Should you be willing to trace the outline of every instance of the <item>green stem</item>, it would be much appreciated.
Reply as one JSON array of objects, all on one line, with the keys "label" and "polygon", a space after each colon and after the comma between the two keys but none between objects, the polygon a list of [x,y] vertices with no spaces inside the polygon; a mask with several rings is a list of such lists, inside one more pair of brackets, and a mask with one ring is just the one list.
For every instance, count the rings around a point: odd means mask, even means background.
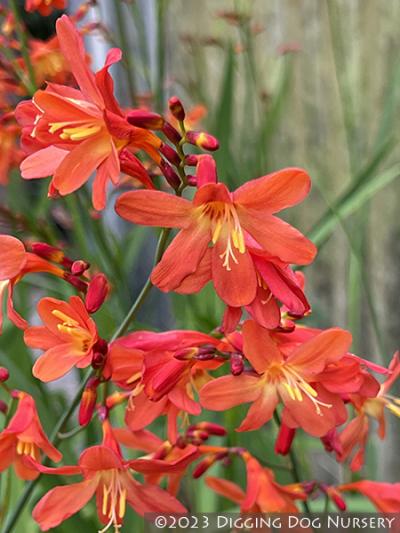
[{"label": "green stem", "polygon": [[[79,403],[87,381],[94,371],[90,368],[85,375],[79,389],[72,400],[69,408],[59,420],[51,436],[50,440],[56,447],[63,438],[62,430],[72,415]],[[150,275],[143,288],[123,321],[114,333],[109,343],[111,343],[125,333],[140,308],[143,304],[152,287]],[[28,501],[41,476],[30,482],[29,482],[17,503],[13,513],[9,516],[2,533],[10,533],[13,529],[22,513],[24,507]],[[155,255],[154,264],[158,263],[165,249],[170,230],[165,228],[161,231]]]},{"label": "green stem", "polygon": [[123,53],[123,57],[126,67],[127,81],[130,95],[131,103],[136,106],[136,86],[133,67],[131,48],[128,39],[126,31],[125,19],[121,0],[114,0],[114,4],[121,46]]},{"label": "green stem", "polygon": [[30,56],[26,31],[24,30],[18,6],[16,0],[10,0],[10,5],[12,12],[14,16],[17,36],[19,41],[21,45],[21,54],[23,58],[25,64],[27,68],[29,79],[29,86],[27,83],[27,89],[28,87],[31,96],[35,93],[37,89],[34,70],[30,58]]}]

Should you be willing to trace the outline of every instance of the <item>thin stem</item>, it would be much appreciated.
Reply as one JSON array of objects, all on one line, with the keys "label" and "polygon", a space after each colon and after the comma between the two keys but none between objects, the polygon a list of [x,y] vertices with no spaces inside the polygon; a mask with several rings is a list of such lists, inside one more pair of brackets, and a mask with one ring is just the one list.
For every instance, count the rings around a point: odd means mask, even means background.
[{"label": "thin stem", "polygon": [[[62,432],[64,427],[72,415],[79,403],[87,381],[91,376],[94,370],[90,369],[85,375],[83,380],[71,403],[69,408],[59,420],[51,435],[50,440],[56,447],[62,439]],[[152,284],[149,276],[142,290],[136,299],[123,321],[113,334],[110,343],[125,333],[140,308],[143,304],[152,287]],[[22,513],[24,507],[28,501],[41,476],[30,482],[29,482],[8,519],[2,533],[10,533],[13,529]],[[170,230],[165,228],[161,231],[155,255],[154,264],[158,263],[164,251]]]},{"label": "thin stem", "polygon": [[35,93],[37,89],[34,70],[30,58],[29,49],[28,44],[27,35],[23,28],[22,22],[18,6],[16,0],[10,0],[10,5],[12,12],[14,16],[17,35],[19,41],[21,45],[21,54],[23,58],[25,64],[27,68],[29,79],[29,84],[27,87],[31,95]]},{"label": "thin stem", "polygon": [[118,32],[120,36],[121,47],[123,51],[123,57],[126,67],[127,80],[130,96],[131,102],[134,106],[136,103],[136,86],[134,74],[131,50],[128,39],[126,30],[125,19],[121,0],[114,0],[115,10],[118,28]]},{"label": "thin stem", "polygon": [[[291,448],[288,455],[291,465],[291,472],[295,482],[300,484],[302,482],[300,474],[300,470],[298,462],[295,454]],[[281,423],[280,416],[275,409],[274,415],[274,419],[279,429]],[[307,501],[302,501],[303,505],[306,512],[311,514],[311,511]]]}]

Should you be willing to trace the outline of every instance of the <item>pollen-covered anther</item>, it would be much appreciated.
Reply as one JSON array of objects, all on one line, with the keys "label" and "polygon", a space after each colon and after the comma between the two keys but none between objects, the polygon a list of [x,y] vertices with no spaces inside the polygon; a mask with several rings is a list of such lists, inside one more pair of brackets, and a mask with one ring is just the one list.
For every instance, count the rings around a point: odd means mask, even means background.
[{"label": "pollen-covered anther", "polygon": [[114,527],[114,531],[117,532],[121,529],[121,523],[126,511],[126,503],[127,491],[122,482],[120,474],[117,469],[112,469],[103,473],[102,514],[110,520],[103,529],[98,532],[101,533],[105,533],[110,527]]},{"label": "pollen-covered anther", "polygon": [[61,132],[59,135],[62,140],[80,141],[98,133],[101,129],[100,125],[93,123],[86,123],[80,124],[76,126],[71,127],[73,123],[67,122],[59,122],[57,123],[49,123],[49,133],[53,134],[61,130]]},{"label": "pollen-covered anther", "polygon": [[291,399],[299,402],[303,401],[303,394],[310,399],[314,405],[318,415],[322,416],[321,407],[331,408],[332,404],[324,403],[317,399],[319,393],[308,383],[307,383],[301,375],[291,367],[288,364],[286,367],[282,367],[281,369],[283,380],[283,385],[287,391]]}]

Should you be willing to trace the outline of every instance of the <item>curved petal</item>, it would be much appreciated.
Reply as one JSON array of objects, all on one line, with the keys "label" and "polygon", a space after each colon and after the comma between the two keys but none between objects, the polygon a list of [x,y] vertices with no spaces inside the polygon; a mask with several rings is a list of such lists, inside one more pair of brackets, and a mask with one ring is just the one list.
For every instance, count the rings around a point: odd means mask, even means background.
[{"label": "curved petal", "polygon": [[172,513],[183,514],[187,512],[186,508],[174,497],[172,496],[166,491],[155,485],[146,484],[142,485],[131,479],[127,489],[127,500],[132,507],[138,514],[142,516],[146,513]]},{"label": "curved petal", "polygon": [[244,492],[237,484],[227,480],[215,477],[209,476],[205,479],[205,482],[209,488],[210,488],[220,495],[240,505],[244,501],[246,496]]},{"label": "curved petal", "polygon": [[290,263],[302,265],[311,263],[315,257],[317,250],[314,244],[310,241],[300,232],[289,224],[278,218],[268,214],[263,214],[258,211],[243,208],[238,205],[237,210],[242,226],[259,244],[266,251],[272,256],[277,258],[286,263]]},{"label": "curved petal", "polygon": [[78,355],[73,353],[73,348],[71,344],[60,344],[55,346],[47,351],[37,359],[33,367],[32,372],[34,376],[44,382],[49,382],[58,379],[64,375],[76,365],[76,364],[83,356],[82,354]]},{"label": "curved petal", "polygon": [[24,332],[24,340],[25,344],[31,348],[47,350],[51,348],[60,343],[60,338],[53,334],[47,327],[41,326],[33,326],[27,328]]},{"label": "curved petal", "polygon": [[42,531],[46,531],[57,526],[72,515],[76,513],[86,505],[95,493],[97,481],[92,479],[66,486],[58,486],[49,491],[37,504],[33,510],[32,516],[39,525]]},{"label": "curved petal", "polygon": [[30,155],[22,161],[20,166],[21,174],[24,179],[34,179],[47,177],[53,175],[63,160],[69,153],[68,151],[52,146],[48,146]]},{"label": "curved petal", "polygon": [[234,202],[240,204],[244,207],[262,211],[265,213],[274,213],[291,206],[295,205],[303,200],[308,194],[311,187],[311,182],[307,173],[302,168],[286,168],[257,179],[248,181],[236,190],[233,194]]},{"label": "curved petal", "polygon": [[122,469],[123,467],[122,461],[115,451],[107,446],[103,445],[96,445],[90,447],[83,451],[79,459],[79,465],[85,478],[92,478],[99,471],[113,469]]},{"label": "curved petal", "polygon": [[140,190],[124,193],[118,198],[115,205],[115,209],[118,215],[127,220],[134,223],[151,226],[178,228],[183,228],[188,226],[191,221],[190,215],[191,209],[191,204],[188,200],[161,191],[149,190]]},{"label": "curved petal", "polygon": [[216,164],[214,159],[211,155],[207,154],[202,155],[198,156],[198,162],[196,168],[197,187],[199,188],[208,183],[217,183],[217,173]]},{"label": "curved petal", "polygon": [[271,336],[268,330],[262,327],[254,321],[248,319],[243,326],[243,350],[246,357],[257,372],[261,374],[265,372],[266,368],[273,362],[282,362],[282,354]]},{"label": "curved petal", "polygon": [[225,410],[241,404],[255,401],[261,393],[260,384],[260,379],[253,375],[243,373],[238,376],[229,375],[221,377],[207,383],[199,392],[200,402],[203,407],[207,409],[219,411]]},{"label": "curved petal", "polygon": [[164,413],[168,401],[167,396],[156,402],[150,401],[143,393],[135,398],[133,408],[129,407],[126,412],[125,422],[132,431],[136,431],[144,428]]},{"label": "curved petal", "polygon": [[186,276],[180,284],[180,285],[175,288],[174,291],[180,294],[191,294],[199,292],[211,279],[212,275],[211,266],[211,250],[207,249],[205,253],[200,261],[198,266],[195,272]]},{"label": "curved petal", "polygon": [[255,299],[250,304],[246,306],[246,309],[250,315],[258,324],[267,329],[275,329],[280,325],[281,317],[281,313],[279,305],[269,289],[265,289],[258,285]]},{"label": "curved petal", "polygon": [[71,70],[82,92],[88,100],[92,101],[100,108],[104,107],[103,98],[96,84],[94,75],[87,65],[86,54],[82,38],[69,17],[64,15],[56,21],[56,30],[62,52],[69,64]]},{"label": "curved petal", "polygon": [[9,235],[0,235],[0,255],[1,259],[0,268],[0,281],[12,279],[20,273],[26,261],[26,252],[23,243],[19,240]]},{"label": "curved petal", "polygon": [[108,51],[104,67],[99,71],[95,75],[96,84],[104,100],[105,106],[108,109],[117,114],[122,114],[119,106],[114,94],[114,85],[113,80],[108,70],[111,65],[121,60],[122,56],[122,51],[117,48],[113,48]]},{"label": "curved petal", "polygon": [[237,430],[239,432],[257,430],[270,420],[272,417],[279,400],[275,386],[269,385],[265,385],[262,390],[261,394],[255,402],[251,406],[245,418]]}]

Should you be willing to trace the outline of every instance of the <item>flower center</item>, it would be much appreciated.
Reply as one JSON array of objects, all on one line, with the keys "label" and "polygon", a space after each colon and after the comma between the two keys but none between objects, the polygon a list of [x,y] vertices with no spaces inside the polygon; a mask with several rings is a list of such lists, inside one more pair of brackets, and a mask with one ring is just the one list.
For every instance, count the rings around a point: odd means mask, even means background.
[{"label": "flower center", "polygon": [[385,407],[391,411],[392,413],[398,417],[400,417],[400,398],[395,397],[391,395],[383,395],[382,398],[384,401]]},{"label": "flower center", "polygon": [[92,341],[92,337],[90,333],[79,324],[78,322],[59,310],[56,309],[51,312],[54,316],[62,321],[61,323],[57,324],[57,328],[61,333],[69,335],[71,339],[75,346],[79,348],[83,353],[88,351]]},{"label": "flower center", "polygon": [[17,446],[16,450],[18,455],[24,455],[29,456],[36,461],[40,461],[40,454],[39,449],[35,443],[33,442],[25,441],[21,439],[18,439]]},{"label": "flower center", "polygon": [[318,395],[317,391],[292,367],[286,364],[281,365],[274,365],[268,370],[267,374],[269,382],[282,384],[292,400],[302,402],[305,396],[311,400],[316,410],[317,414],[322,416],[321,406],[323,407],[332,408],[331,404],[324,403],[317,399]]},{"label": "flower center", "polygon": [[211,225],[212,241],[214,245],[221,239],[226,240],[226,246],[225,250],[220,256],[223,261],[223,267],[230,272],[231,268],[230,262],[231,260],[236,264],[238,264],[235,250],[242,254],[246,251],[244,236],[237,213],[233,205],[223,202],[210,202],[202,206],[199,219],[206,217]]},{"label": "flower center", "polygon": [[110,520],[103,529],[98,532],[100,533],[104,533],[112,526],[114,527],[114,531],[118,532],[121,527],[122,520],[125,514],[126,508],[126,499],[127,491],[122,482],[121,481],[121,474],[116,468],[102,472],[103,489],[102,500],[102,514]]},{"label": "flower center", "polygon": [[75,121],[57,122],[49,123],[49,133],[53,134],[59,132],[59,136],[61,140],[81,141],[86,139],[96,134],[100,131],[102,127],[99,123],[99,121],[83,121]]}]

